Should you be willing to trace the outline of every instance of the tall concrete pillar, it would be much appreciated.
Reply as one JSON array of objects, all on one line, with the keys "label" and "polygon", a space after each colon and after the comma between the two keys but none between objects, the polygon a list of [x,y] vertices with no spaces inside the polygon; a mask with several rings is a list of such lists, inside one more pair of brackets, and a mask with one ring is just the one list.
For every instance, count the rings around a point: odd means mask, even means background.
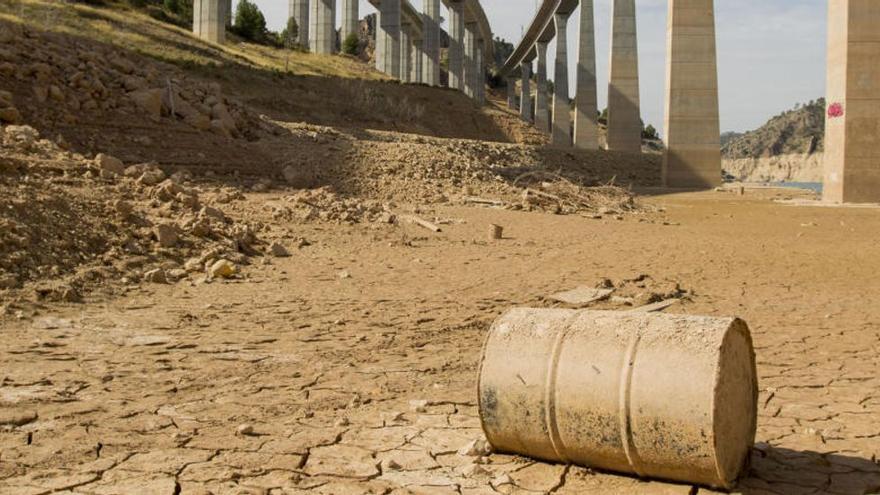
[{"label": "tall concrete pillar", "polygon": [[475,24],[469,23],[465,25],[464,36],[463,78],[465,95],[471,98],[475,98],[476,73],[476,69],[475,65],[476,61],[476,49]]},{"label": "tall concrete pillar", "polygon": [[613,0],[613,10],[610,66],[610,78],[608,96],[608,132],[607,139],[608,149],[633,152],[641,152],[641,130],[638,67],[638,58],[635,9],[635,0]]},{"label": "tall concrete pillar", "polygon": [[221,44],[225,42],[225,28],[226,24],[221,0],[195,0],[193,6],[193,31],[194,35],[203,40],[210,42]]},{"label": "tall concrete pillar", "polygon": [[510,75],[506,78],[507,90],[507,103],[509,108],[513,110],[517,109],[516,84],[517,79],[514,75]]},{"label": "tall concrete pillar", "polygon": [[227,27],[232,26],[233,22],[232,0],[222,0],[222,4],[221,4],[224,17],[224,22]]},{"label": "tall concrete pillar", "polygon": [[662,171],[663,184],[667,187],[715,187],[721,184],[721,155],[714,10],[714,0],[670,0],[668,6],[667,44],[666,145]]},{"label": "tall concrete pillar", "polygon": [[552,145],[568,147],[572,145],[568,68],[567,43],[567,24],[570,13],[557,13],[554,17],[556,28],[556,52],[554,68],[554,87],[552,121]]},{"label": "tall concrete pillar", "polygon": [[440,86],[440,36],[441,32],[440,23],[440,6],[441,0],[422,0],[423,6],[424,29],[423,50],[424,54],[422,82],[432,86]]},{"label": "tall concrete pillar", "polygon": [[344,42],[351,33],[358,34],[359,30],[359,0],[342,0],[342,11],[340,37],[340,42]]},{"label": "tall concrete pillar", "polygon": [[310,26],[309,13],[310,13],[309,0],[289,0],[289,16],[294,18],[298,27],[298,44],[304,48],[308,48],[310,44],[309,30]]},{"label": "tall concrete pillar", "polygon": [[400,81],[407,83],[412,82],[411,75],[412,47],[409,28],[406,26],[402,26],[400,32]]},{"label": "tall concrete pillar", "polygon": [[415,83],[424,83],[423,74],[424,76],[424,58],[425,60],[423,49],[424,43],[424,39],[413,39],[412,44],[411,81]]},{"label": "tall concrete pillar", "polygon": [[311,5],[310,18],[311,22],[310,31],[310,49],[312,53],[321,54],[331,54],[335,52],[336,42],[335,15],[336,0],[312,0]]},{"label": "tall concrete pillar", "polygon": [[464,90],[463,69],[465,26],[464,28],[463,4],[459,2],[449,2],[449,40],[448,57],[449,87],[455,89],[462,91]]},{"label": "tall concrete pillar", "polygon": [[479,106],[483,106],[485,103],[485,75],[483,47],[484,44],[482,39],[478,39],[476,42],[475,57],[475,98],[476,102]]},{"label": "tall concrete pillar", "polygon": [[536,84],[535,111],[534,119],[535,125],[541,132],[549,133],[550,129],[550,115],[549,96],[547,80],[547,58],[548,42],[540,41],[536,43],[537,59],[537,69],[535,74]]},{"label": "tall concrete pillar", "polygon": [[530,81],[531,77],[531,62],[521,64],[521,83],[520,106],[520,114],[522,119],[528,122],[532,122],[532,109]]},{"label": "tall concrete pillar", "polygon": [[823,196],[826,201],[851,203],[880,202],[880,100],[880,7],[876,0],[829,0],[827,103],[824,166],[824,189]]},{"label": "tall concrete pillar", "polygon": [[400,42],[401,20],[401,7],[400,0],[382,0],[379,6],[377,35],[376,58],[377,70],[395,78],[400,78]]},{"label": "tall concrete pillar", "polygon": [[580,23],[579,27],[578,56],[576,91],[576,105],[574,129],[574,143],[576,147],[583,149],[597,149],[599,145],[598,138],[598,111],[595,38],[594,23],[594,7],[593,0],[581,0]]}]

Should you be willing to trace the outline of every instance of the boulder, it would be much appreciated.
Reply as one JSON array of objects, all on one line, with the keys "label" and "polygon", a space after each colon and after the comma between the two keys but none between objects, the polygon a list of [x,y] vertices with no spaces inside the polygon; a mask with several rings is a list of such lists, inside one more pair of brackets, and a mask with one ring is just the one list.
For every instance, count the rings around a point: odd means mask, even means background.
[{"label": "boulder", "polygon": [[169,248],[173,247],[178,243],[179,235],[177,227],[170,224],[161,224],[156,227],[154,234],[161,247]]},{"label": "boulder", "polygon": [[130,99],[153,120],[158,120],[161,116],[163,105],[163,89],[141,89],[128,94]]},{"label": "boulder", "polygon": [[142,174],[138,179],[139,183],[149,186],[155,185],[161,182],[165,179],[165,175],[163,171],[159,169],[155,168],[150,168],[152,169],[145,170]]},{"label": "boulder", "polygon": [[270,251],[273,256],[278,257],[290,257],[290,252],[283,245],[277,242],[273,242],[270,246]]},{"label": "boulder", "polygon": [[144,280],[151,283],[163,284],[167,284],[168,280],[166,272],[160,268],[148,271],[144,275]]},{"label": "boulder", "polygon": [[22,117],[19,111],[15,107],[0,108],[0,122],[5,123],[12,124],[16,124],[21,123]]},{"label": "boulder", "polygon": [[228,278],[233,276],[236,272],[236,268],[233,263],[224,259],[222,259],[215,262],[209,267],[208,272],[209,276],[213,278]]},{"label": "boulder", "polygon": [[125,171],[125,167],[122,161],[112,156],[102,153],[100,153],[96,156],[95,161],[101,171],[106,171],[118,175],[122,175]]}]

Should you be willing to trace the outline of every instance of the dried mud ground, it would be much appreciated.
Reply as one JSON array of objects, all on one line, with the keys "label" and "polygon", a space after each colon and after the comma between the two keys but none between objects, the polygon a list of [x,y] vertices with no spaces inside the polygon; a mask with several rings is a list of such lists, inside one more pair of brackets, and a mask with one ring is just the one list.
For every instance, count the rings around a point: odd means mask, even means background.
[{"label": "dried mud ground", "polygon": [[[514,305],[545,305],[545,294],[608,278],[617,281],[649,275],[654,281],[676,283],[693,294],[668,312],[741,316],[749,322],[756,342],[761,391],[758,436],[751,467],[737,491],[747,494],[862,494],[880,490],[880,319],[877,234],[880,229],[879,210],[786,206],[770,200],[785,193],[764,190],[740,196],[717,192],[649,196],[646,202],[664,206],[667,225],[628,217],[621,221],[466,207],[442,207],[438,212],[454,220],[437,234],[412,226],[289,225],[312,244],[287,257],[254,266],[243,279],[204,284],[144,285],[115,300],[89,300],[83,305],[50,305],[35,319],[4,320],[0,350],[3,364],[0,382],[0,492],[12,494],[67,493],[107,494],[302,493],[341,494],[382,493],[622,493],[673,494],[712,493],[705,488],[646,481],[496,454],[484,457],[471,442],[482,438],[475,403],[475,368],[484,334],[495,315]],[[505,239],[490,242],[486,234],[491,222],[505,226]],[[262,202],[266,195],[248,194],[247,201]]]}]

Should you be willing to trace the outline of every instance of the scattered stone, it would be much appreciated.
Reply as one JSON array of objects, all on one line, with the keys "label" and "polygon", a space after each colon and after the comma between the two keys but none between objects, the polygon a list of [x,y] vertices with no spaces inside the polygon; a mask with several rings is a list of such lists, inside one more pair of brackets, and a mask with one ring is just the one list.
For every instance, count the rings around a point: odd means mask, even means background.
[{"label": "scattered stone", "polygon": [[0,122],[11,124],[17,124],[22,121],[22,117],[19,111],[14,107],[7,107],[5,108],[0,108]]},{"label": "scattered stone", "polygon": [[165,175],[163,171],[157,168],[152,168],[143,172],[143,174],[138,178],[138,182],[148,186],[152,186],[161,183],[165,179]]},{"label": "scattered stone", "polygon": [[225,221],[226,217],[224,213],[220,210],[216,208],[208,206],[204,206],[199,212],[199,218],[213,218],[218,220]]},{"label": "scattered stone", "polygon": [[163,89],[142,89],[128,94],[129,98],[153,120],[158,120],[161,116],[162,107]]},{"label": "scattered stone", "polygon": [[253,425],[245,423],[238,426],[236,430],[237,435],[242,436],[251,436],[255,434]]},{"label": "scattered stone", "polygon": [[133,213],[133,208],[131,204],[124,200],[118,199],[113,204],[113,206],[116,211],[121,217],[125,218]]},{"label": "scattered stone", "polygon": [[208,270],[208,274],[213,278],[231,278],[236,272],[236,268],[233,263],[225,259],[221,259],[213,263]]},{"label": "scattered stone", "polygon": [[468,478],[472,478],[476,477],[487,476],[490,474],[487,470],[480,465],[475,463],[467,464],[460,469],[460,473],[464,476]]},{"label": "scattered stone", "polygon": [[13,274],[0,274],[0,289],[13,289],[18,287],[19,282],[17,276]]},{"label": "scattered stone", "polygon": [[341,271],[337,274],[338,278],[343,279],[349,279],[351,278],[351,274],[347,271],[343,270],[344,271]]},{"label": "scattered stone", "polygon": [[161,247],[170,248],[178,244],[179,237],[178,230],[176,226],[169,224],[159,224],[155,230],[155,236]]},{"label": "scattered stone", "polygon": [[418,413],[426,413],[428,408],[426,407],[430,405],[430,401],[426,400],[410,400],[409,403],[411,411]]},{"label": "scattered stone", "polygon": [[273,256],[278,257],[289,257],[290,253],[283,245],[277,242],[273,242],[270,246],[270,251]]},{"label": "scattered stone", "polygon": [[486,439],[478,439],[470,442],[457,451],[459,455],[467,457],[481,457],[491,453],[491,447]]},{"label": "scattered stone", "polygon": [[0,426],[12,426],[19,427],[37,420],[39,415],[34,411],[14,411],[9,408],[5,408],[0,411]]},{"label": "scattered stone", "polygon": [[513,480],[509,475],[505,473],[498,476],[491,480],[490,483],[491,486],[496,489],[501,486],[508,485],[513,485]]},{"label": "scattered stone", "polygon": [[95,162],[102,171],[106,171],[118,175],[122,175],[125,171],[125,167],[122,161],[112,156],[100,152],[95,158]]},{"label": "scattered stone", "polygon": [[162,268],[158,268],[146,272],[144,275],[144,280],[151,283],[160,284],[168,284],[168,278],[166,272]]}]

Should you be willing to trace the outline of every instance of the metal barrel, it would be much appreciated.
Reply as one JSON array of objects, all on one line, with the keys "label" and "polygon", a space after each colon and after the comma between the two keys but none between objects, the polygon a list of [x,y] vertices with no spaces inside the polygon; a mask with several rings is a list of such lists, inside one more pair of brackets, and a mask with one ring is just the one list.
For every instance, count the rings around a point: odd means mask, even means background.
[{"label": "metal barrel", "polygon": [[524,455],[548,461],[575,464],[598,469],[730,489],[746,465],[755,436],[757,413],[757,382],[754,351],[748,326],[741,319],[625,312],[522,308],[509,310],[494,322],[483,348],[478,383],[480,420],[486,437],[496,451]]}]

